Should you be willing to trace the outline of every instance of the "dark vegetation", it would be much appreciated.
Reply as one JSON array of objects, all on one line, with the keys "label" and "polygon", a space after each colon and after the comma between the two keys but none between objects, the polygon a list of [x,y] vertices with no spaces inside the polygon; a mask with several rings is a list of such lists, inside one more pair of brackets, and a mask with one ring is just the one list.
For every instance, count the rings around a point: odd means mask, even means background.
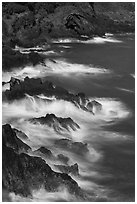
[{"label": "dark vegetation", "polygon": [[[41,60],[38,54],[33,54],[32,58],[28,55],[24,56],[23,54],[10,50],[16,45],[24,47],[31,47],[43,44],[44,43],[49,43],[52,38],[67,37],[81,38],[82,35],[87,35],[88,37],[92,37],[95,35],[102,36],[106,32],[111,32],[115,33],[120,32],[134,32],[135,27],[134,22],[134,13],[135,5],[133,2],[129,3],[125,3],[115,2],[109,3],[101,2],[99,3],[87,2],[84,3],[80,2],[21,2],[3,2],[2,7],[2,33],[3,55],[3,71],[11,68],[27,64],[29,60],[30,61],[35,64]],[[33,62],[34,58],[36,61]]]}]

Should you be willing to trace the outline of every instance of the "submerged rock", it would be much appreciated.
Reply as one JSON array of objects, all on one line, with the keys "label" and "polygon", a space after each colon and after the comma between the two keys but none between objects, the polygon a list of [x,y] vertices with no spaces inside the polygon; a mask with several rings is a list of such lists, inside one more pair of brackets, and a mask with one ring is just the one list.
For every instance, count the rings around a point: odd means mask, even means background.
[{"label": "submerged rock", "polygon": [[79,174],[78,164],[76,162],[75,164],[70,166],[60,165],[55,165],[55,167],[56,167],[63,173],[72,174],[76,176],[76,175],[80,175]]},{"label": "submerged rock", "polygon": [[64,154],[58,154],[57,157],[57,159],[65,164],[67,164],[69,160],[69,158],[68,157],[63,155]]},{"label": "submerged rock", "polygon": [[28,136],[23,132],[19,130],[14,128],[13,131],[15,131],[16,134],[18,138],[22,139],[20,140],[24,139],[22,140],[27,140],[28,138]]},{"label": "submerged rock", "polygon": [[55,143],[55,145],[61,148],[65,148],[63,149],[79,154],[83,154],[81,155],[88,153],[89,151],[87,146],[88,145],[81,142],[74,142],[68,139],[59,139],[61,140],[56,140]]},{"label": "submerged rock", "polygon": [[40,147],[40,148],[34,151],[34,153],[42,155],[40,154],[42,154],[47,157],[53,157],[53,156],[52,152],[48,149],[44,147]]}]

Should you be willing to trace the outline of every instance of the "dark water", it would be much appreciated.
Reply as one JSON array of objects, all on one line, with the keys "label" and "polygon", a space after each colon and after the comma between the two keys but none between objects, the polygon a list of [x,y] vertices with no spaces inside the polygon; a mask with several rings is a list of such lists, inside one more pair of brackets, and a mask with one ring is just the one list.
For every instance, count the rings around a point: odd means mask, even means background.
[{"label": "dark water", "polygon": [[[59,45],[67,45],[72,47],[69,49],[64,48],[65,52],[63,56],[67,60],[72,63],[83,64],[87,65],[91,64],[95,67],[99,67],[108,69],[113,71],[114,74],[108,77],[96,77],[94,78],[89,75],[79,77],[59,78],[54,79],[58,84],[62,85],[68,89],[72,91],[83,92],[89,96],[103,97],[116,98],[125,104],[132,113],[131,117],[121,121],[114,125],[108,126],[103,128],[110,131],[110,138],[113,131],[114,132],[121,133],[124,135],[129,135],[130,139],[126,141],[112,141],[102,140],[101,142],[97,142],[96,149],[103,151],[103,158],[99,166],[99,170],[102,175],[106,173],[106,172],[112,175],[110,178],[99,179],[95,179],[97,183],[106,186],[111,189],[116,190],[109,194],[110,198],[113,197],[117,198],[117,201],[134,201],[135,187],[134,185],[135,181],[135,148],[134,141],[135,127],[134,120],[135,98],[135,80],[133,76],[135,72],[135,43],[134,34],[128,35],[119,35],[115,36],[115,38],[122,41],[121,43],[88,44],[74,43],[62,43]],[[58,45],[54,45],[54,49],[59,50]],[[88,177],[84,179],[92,179]]]}]

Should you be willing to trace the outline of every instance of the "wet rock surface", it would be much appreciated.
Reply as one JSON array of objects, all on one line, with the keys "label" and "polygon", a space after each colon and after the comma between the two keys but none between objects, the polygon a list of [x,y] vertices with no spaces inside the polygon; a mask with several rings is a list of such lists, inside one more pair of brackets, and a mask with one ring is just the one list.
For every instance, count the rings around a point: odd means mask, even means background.
[{"label": "wet rock surface", "polygon": [[17,137],[16,133],[17,132],[13,130],[9,124],[5,124],[7,125],[3,125],[2,128],[2,141],[6,146],[11,148],[15,150],[14,151],[18,153],[27,152],[31,150],[31,149],[27,144],[23,142]]},{"label": "wet rock surface", "polygon": [[74,122],[71,118],[64,118],[58,117],[53,114],[47,114],[45,117],[35,118],[28,120],[31,122],[35,124],[35,123],[39,123],[43,125],[49,125],[47,126],[51,127],[57,132],[63,131],[64,129],[68,131],[72,130],[74,131],[80,128],[78,124]]},{"label": "wet rock surface", "polygon": [[55,143],[55,145],[61,148],[64,148],[64,146],[66,150],[79,154],[83,154],[81,155],[88,153],[89,151],[87,145],[87,144],[80,142],[74,142],[68,139],[59,139],[61,140],[56,140]]},{"label": "wet rock surface", "polygon": [[84,93],[79,93],[75,95],[71,93],[70,93],[65,89],[59,86],[54,85],[52,82],[48,81],[41,82],[43,81],[39,78],[31,78],[27,77],[22,81],[18,79],[12,77],[10,81],[10,90],[6,90],[3,94],[4,95],[6,99],[11,100],[19,99],[25,97],[25,94],[30,94],[28,95],[34,96],[40,94],[42,94],[46,96],[52,97],[53,96],[57,98],[55,99],[62,99],[71,102],[76,106],[79,108],[83,109],[84,111],[88,111],[92,113],[93,113],[93,108],[96,107],[96,109],[101,110],[101,104],[94,100],[95,101],[90,102],[88,98],[86,97]]},{"label": "wet rock surface", "polygon": [[80,175],[79,174],[78,164],[76,162],[75,164],[70,166],[60,165],[55,165],[55,167],[56,167],[63,173],[72,174],[76,176]]},{"label": "wet rock surface", "polygon": [[[52,192],[57,191],[59,187],[65,187],[71,193],[77,197],[83,198],[84,200],[84,194],[78,185],[71,177],[64,173],[58,173],[53,171],[50,167],[44,160],[39,157],[29,156],[28,154],[19,152],[19,148],[28,149],[29,147],[23,143],[20,139],[17,140],[16,136],[12,129],[11,129],[10,125],[6,124],[7,125],[3,125],[3,138],[2,142],[3,142],[2,146],[3,150],[2,159],[3,164],[2,169],[2,176],[3,186],[5,190],[6,188],[9,192],[13,192],[22,196],[31,196],[31,192],[35,189],[39,189],[44,186],[44,187],[47,191]],[[43,152],[43,147],[42,150]]]},{"label": "wet rock surface", "polygon": [[45,156],[50,158],[54,156],[53,155],[51,151],[45,147],[41,146],[43,147],[41,147],[34,151],[35,154],[41,155],[41,154]]}]

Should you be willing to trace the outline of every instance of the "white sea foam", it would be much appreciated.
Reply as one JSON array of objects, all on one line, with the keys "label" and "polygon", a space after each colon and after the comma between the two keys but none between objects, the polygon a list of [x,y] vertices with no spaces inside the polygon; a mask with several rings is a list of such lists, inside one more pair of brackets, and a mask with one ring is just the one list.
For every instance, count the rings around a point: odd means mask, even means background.
[{"label": "white sea foam", "polygon": [[59,45],[59,47],[68,49],[72,47],[71,46],[65,45]]},{"label": "white sea foam", "polygon": [[135,91],[133,90],[123,88],[117,87],[116,88],[116,89],[126,92],[131,93],[135,93]]},{"label": "white sea foam", "polygon": [[15,193],[10,193],[10,197],[13,203],[14,202],[21,202],[19,201],[24,202],[57,202],[57,201],[59,202],[64,201],[62,202],[70,201],[68,202],[78,201],[74,195],[70,194],[66,188],[62,186],[62,187],[59,188],[58,191],[54,192],[49,192],[44,189],[44,187],[42,187],[38,190],[33,190],[32,193],[32,197],[24,197],[17,195],[13,194]]},{"label": "white sea foam", "polygon": [[[43,95],[39,95],[36,97],[26,95],[26,98],[19,100],[15,100],[13,103],[3,102],[3,123],[10,123],[14,127],[24,132],[29,138],[28,143],[32,148],[34,150],[42,146],[48,147],[53,153],[53,155],[57,155],[58,153],[66,155],[70,158],[72,164],[77,163],[79,168],[80,177],[71,176],[76,180],[80,187],[89,192],[92,193],[91,199],[96,199],[96,197],[103,197],[107,198],[107,192],[109,192],[109,189],[104,189],[104,187],[99,185],[92,181],[92,179],[92,178],[103,179],[109,176],[108,173],[102,175],[98,166],[99,161],[103,159],[103,152],[96,147],[106,140],[111,142],[116,141],[121,142],[119,141],[127,139],[127,138],[121,134],[113,132],[109,132],[106,130],[102,129],[102,125],[104,125],[110,122],[114,122],[120,119],[122,120],[130,116],[130,111],[123,103],[118,100],[111,98],[90,98],[90,100],[96,100],[102,104],[103,108],[101,112],[94,115],[80,109],[76,107],[73,103],[62,100],[58,100],[54,97],[44,97]],[[58,134],[51,128],[43,125],[37,124],[33,124],[27,121],[29,118],[45,116],[48,113],[53,113],[59,117],[71,117],[74,121],[80,125],[80,129],[76,131],[73,131],[67,134]],[[59,201],[57,200],[75,201],[75,197],[70,197],[69,193],[63,190],[52,193],[53,192],[46,192],[43,188],[37,191],[33,191],[32,198],[24,198],[11,192],[10,196],[13,201]],[[67,138],[72,140],[72,142],[83,142],[84,144],[85,139],[88,143],[87,147],[89,151],[87,154],[81,155],[79,151],[79,153],[74,153],[70,151],[65,148],[55,147],[54,140],[63,138]],[[45,160],[54,170],[54,161],[50,160],[51,161]],[[88,181],[83,178],[89,176],[91,180]],[[49,98],[52,100],[48,103]],[[103,192],[105,193],[103,196]]]},{"label": "white sea foam", "polygon": [[115,38],[109,36],[113,36],[109,34],[110,35],[106,35],[103,37],[94,37],[90,39],[86,40],[80,40],[71,38],[69,39],[63,39],[53,40],[53,43],[78,43],[93,44],[97,44],[112,43],[122,43],[122,41]]},{"label": "white sea foam", "polygon": [[129,74],[134,78],[135,78],[135,74],[133,73]]},{"label": "white sea foam", "polygon": [[[81,124],[85,124],[82,122],[89,123],[95,123],[98,127],[106,122],[116,122],[117,120],[121,120],[131,116],[131,112],[123,103],[116,99],[108,98],[90,98],[91,102],[94,99],[102,104],[102,110],[98,113],[94,115],[89,112],[83,111],[84,110],[78,108],[72,103],[67,101],[61,100],[57,100],[54,96],[50,98],[46,97],[44,97],[44,99],[38,97],[34,97],[27,95],[26,94],[26,98],[19,100],[15,100],[14,102],[10,103],[7,102],[3,102],[3,122],[6,123],[11,118],[22,118],[27,119],[33,117],[40,117],[45,115],[48,113],[54,113],[56,116],[61,117],[70,117],[75,120],[81,123]],[[52,100],[50,101],[47,100]]]},{"label": "white sea foam", "polygon": [[3,72],[2,75],[2,80],[6,82],[10,80],[11,76],[19,79],[23,79],[28,76],[29,77],[31,78],[42,77],[53,75],[58,75],[56,74],[63,76],[68,77],[71,75],[81,75],[90,74],[91,77],[96,77],[101,75],[105,76],[112,75],[113,73],[113,71],[111,70],[99,67],[95,67],[94,65],[89,65],[79,64],[68,62],[64,59],[56,60],[52,60],[48,59],[46,60],[45,61],[45,66],[44,64],[40,64],[35,66],[27,66],[23,68],[16,68],[10,72]]}]

